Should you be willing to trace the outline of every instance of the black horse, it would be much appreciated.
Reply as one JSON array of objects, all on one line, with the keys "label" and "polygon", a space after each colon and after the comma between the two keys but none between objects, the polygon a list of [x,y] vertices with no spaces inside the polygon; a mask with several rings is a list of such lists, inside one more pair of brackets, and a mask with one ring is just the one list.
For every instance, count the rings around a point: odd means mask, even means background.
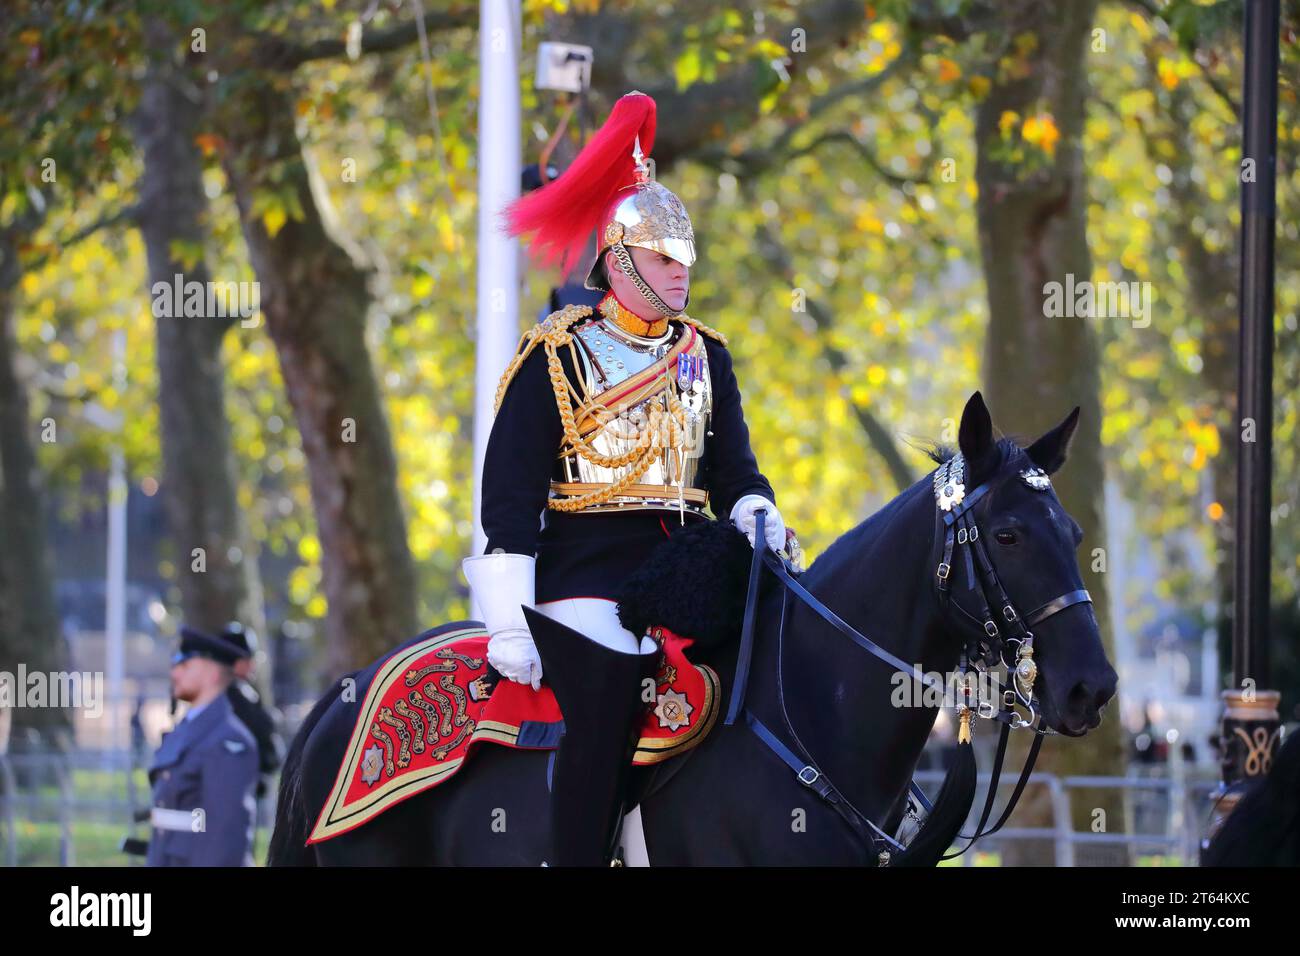
[{"label": "black horse", "polygon": [[[455,777],[384,812],[359,828],[308,848],[304,841],[332,786],[361,704],[332,692],[315,705],[296,737],[285,764],[268,863],[274,865],[538,865],[548,857],[548,752],[481,746]],[[791,750],[806,751],[844,800],[888,834],[894,834],[906,810],[909,783],[938,712],[935,707],[891,704],[896,669],[871,656],[769,577],[758,603],[745,706]],[[743,719],[727,725],[720,719],[705,740],[687,754],[646,770],[636,786],[651,865],[877,865],[877,847],[798,777]],[[930,476],[924,478],[833,543],[797,581],[850,625],[922,672],[952,673],[979,624],[941,612],[934,581],[945,540]],[[1014,476],[1035,466],[1050,474],[1063,464],[1080,409],[1025,449],[1008,438],[994,441],[988,409],[977,391],[966,404],[958,433],[967,490],[989,483],[989,491],[972,508],[997,574],[1016,608],[1035,609],[1057,595],[1083,593],[1075,552],[1083,535],[1044,480],[1036,488]],[[1035,627],[1036,691],[1042,724],[1066,736],[1081,736],[1097,725],[1116,684],[1090,603],[1080,599]],[[932,865],[971,804],[967,792],[940,843],[932,841],[922,865]],[[733,641],[712,660],[728,692],[737,652]],[[979,605],[960,573],[952,574],[951,602],[968,607]],[[355,675],[359,698],[376,665]],[[954,453],[940,446],[929,453],[940,464]]]}]

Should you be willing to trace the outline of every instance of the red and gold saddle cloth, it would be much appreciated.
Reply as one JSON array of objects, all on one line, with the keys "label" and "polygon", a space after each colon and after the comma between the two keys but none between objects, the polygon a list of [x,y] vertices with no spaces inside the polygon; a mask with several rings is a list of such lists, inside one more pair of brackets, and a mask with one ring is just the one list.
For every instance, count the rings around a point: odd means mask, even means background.
[{"label": "red and gold saddle cloth", "polygon": [[[562,714],[548,685],[535,692],[531,686],[503,679],[487,687],[486,631],[479,625],[445,630],[402,648],[381,663],[369,687],[334,784],[307,843],[322,842],[361,825],[397,803],[449,779],[460,769],[476,744],[484,741],[522,749],[555,749],[563,729]],[[707,666],[690,664],[684,653],[693,641],[659,627],[664,651],[658,675],[656,705],[647,711],[632,764],[649,766],[688,750],[704,739],[716,720],[720,697],[717,673]]]}]

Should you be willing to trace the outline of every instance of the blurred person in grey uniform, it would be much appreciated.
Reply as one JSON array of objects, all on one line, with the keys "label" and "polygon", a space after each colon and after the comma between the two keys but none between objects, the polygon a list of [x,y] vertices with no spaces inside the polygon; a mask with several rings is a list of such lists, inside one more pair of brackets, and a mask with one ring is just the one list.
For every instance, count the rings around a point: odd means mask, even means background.
[{"label": "blurred person in grey uniform", "polygon": [[148,866],[252,866],[252,834],[254,822],[254,791],[258,777],[258,748],[253,734],[235,715],[226,692],[234,677],[234,665],[244,651],[238,643],[183,626],[181,646],[172,659],[171,677],[173,696],[190,704],[186,714],[173,731],[165,734],[148,773],[154,793],[150,816],[152,834],[147,853]]}]

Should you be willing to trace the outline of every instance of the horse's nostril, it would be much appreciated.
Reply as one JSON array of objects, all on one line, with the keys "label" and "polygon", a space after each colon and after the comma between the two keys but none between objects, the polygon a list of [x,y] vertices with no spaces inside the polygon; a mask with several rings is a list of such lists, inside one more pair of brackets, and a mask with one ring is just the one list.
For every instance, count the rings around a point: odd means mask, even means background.
[{"label": "horse's nostril", "polygon": [[1086,715],[1095,714],[1106,698],[1085,680],[1075,685],[1069,695],[1068,701],[1071,711],[1077,714]]},{"label": "horse's nostril", "polygon": [[1068,705],[1073,713],[1089,716],[1100,716],[1105,706],[1114,695],[1114,681],[1103,680],[1097,683],[1081,681],[1075,685],[1068,697]]}]

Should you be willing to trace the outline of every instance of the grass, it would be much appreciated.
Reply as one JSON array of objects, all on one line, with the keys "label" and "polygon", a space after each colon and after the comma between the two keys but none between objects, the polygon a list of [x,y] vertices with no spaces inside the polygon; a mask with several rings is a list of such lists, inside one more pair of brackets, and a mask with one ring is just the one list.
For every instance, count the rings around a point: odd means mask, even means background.
[{"label": "grass", "polygon": [[[69,780],[72,799],[70,831],[70,861],[73,865],[91,867],[116,867],[132,865],[142,859],[120,852],[121,841],[133,832],[127,819],[125,778],[121,771],[93,768],[79,768],[72,771]],[[37,786],[22,788],[17,796],[16,859],[19,866],[59,866],[62,837],[58,817],[62,791],[51,775]],[[134,770],[135,800],[141,809],[149,807],[151,790],[145,770]],[[0,824],[0,865],[8,858],[8,830]],[[257,856],[264,856],[269,835],[264,827],[258,834]],[[148,839],[148,825],[136,825],[134,835]],[[103,801],[103,806],[95,807],[86,804]]]},{"label": "grass", "polygon": [[[126,828],[120,824],[83,822],[71,824],[72,864],[80,866],[104,867],[129,865],[131,858],[118,850],[122,840],[127,834]],[[20,820],[17,824],[17,862],[19,866],[60,866],[60,826],[56,823],[35,823]],[[4,839],[0,837],[0,859],[4,859],[8,851]]]}]

